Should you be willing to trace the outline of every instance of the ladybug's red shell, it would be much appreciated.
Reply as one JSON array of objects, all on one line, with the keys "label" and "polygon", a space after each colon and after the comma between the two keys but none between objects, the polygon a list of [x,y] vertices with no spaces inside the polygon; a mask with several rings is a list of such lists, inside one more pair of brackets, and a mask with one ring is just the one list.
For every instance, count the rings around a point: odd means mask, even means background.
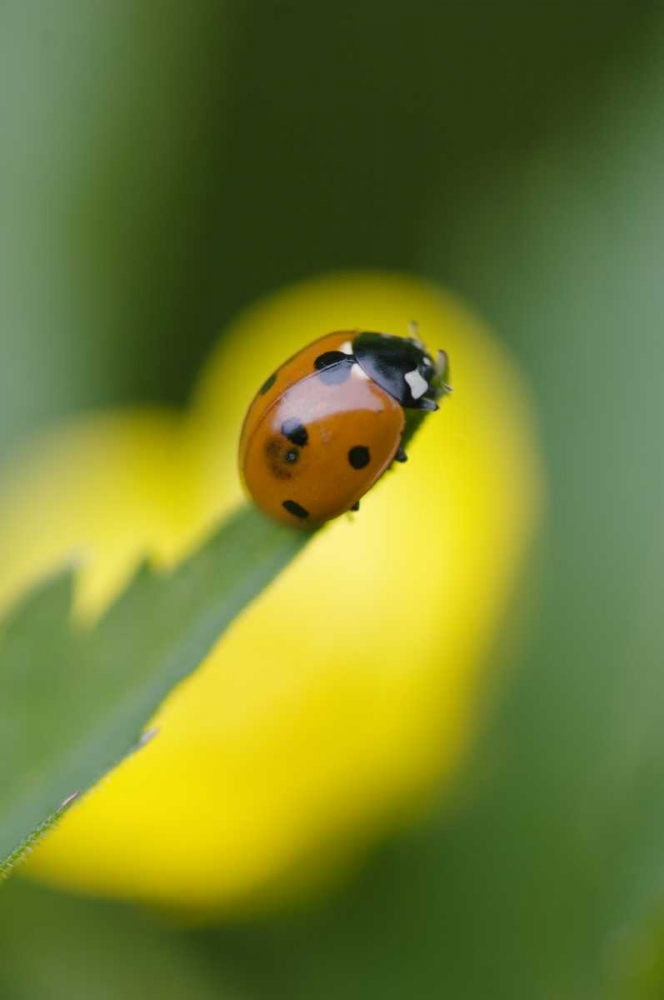
[{"label": "ladybug's red shell", "polygon": [[352,344],[359,331],[340,331],[324,336],[295,355],[264,383],[250,407],[243,426],[240,444],[240,466],[245,483],[256,504],[268,515],[284,523],[312,528],[353,508],[397,457],[406,420],[402,405],[365,373],[352,357]]}]

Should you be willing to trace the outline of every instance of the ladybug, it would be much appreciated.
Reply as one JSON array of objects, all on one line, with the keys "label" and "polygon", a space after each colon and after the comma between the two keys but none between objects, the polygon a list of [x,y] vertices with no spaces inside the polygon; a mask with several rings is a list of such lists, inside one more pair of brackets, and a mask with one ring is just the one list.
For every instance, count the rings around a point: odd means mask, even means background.
[{"label": "ladybug", "polygon": [[264,382],[250,406],[242,428],[239,450],[241,473],[248,492],[263,511],[277,521],[311,529],[347,511],[359,509],[359,500],[394,462],[404,462],[407,458],[402,444],[407,411],[437,411],[437,401],[449,387],[442,381],[447,372],[447,355],[441,350],[436,364],[416,336],[406,338],[380,333],[354,330],[329,333],[295,354]]}]

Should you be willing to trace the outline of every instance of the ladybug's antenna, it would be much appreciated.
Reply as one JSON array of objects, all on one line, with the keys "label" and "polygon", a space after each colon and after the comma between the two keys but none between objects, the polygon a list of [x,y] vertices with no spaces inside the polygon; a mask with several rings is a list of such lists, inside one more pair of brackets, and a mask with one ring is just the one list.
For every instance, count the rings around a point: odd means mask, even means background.
[{"label": "ladybug's antenna", "polygon": [[409,339],[415,343],[421,350],[426,351],[425,346],[419,338],[419,322],[416,320],[412,320],[408,322]]}]

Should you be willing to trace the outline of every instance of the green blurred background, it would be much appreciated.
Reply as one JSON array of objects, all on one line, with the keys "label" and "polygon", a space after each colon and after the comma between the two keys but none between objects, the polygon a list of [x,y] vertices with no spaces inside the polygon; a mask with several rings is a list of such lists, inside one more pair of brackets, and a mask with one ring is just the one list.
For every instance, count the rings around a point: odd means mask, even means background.
[{"label": "green blurred background", "polygon": [[495,670],[509,666],[511,678],[454,793],[433,819],[378,849],[352,882],[306,910],[198,932],[126,906],[64,897],[13,879],[0,896],[0,997],[4,1000],[195,998],[530,998],[664,997],[664,617],[661,613],[664,485],[661,456],[660,373],[664,367],[664,10],[648,0],[560,2],[413,0],[408,3],[194,2],[1,1],[0,6],[0,447],[6,455],[33,429],[67,413],[129,402],[184,401],[219,329],[242,307],[287,282],[330,269],[373,266],[412,270],[462,292],[489,320],[519,360],[535,390],[549,483],[548,514],[527,583],[528,623],[516,656],[511,641],[495,651]]}]

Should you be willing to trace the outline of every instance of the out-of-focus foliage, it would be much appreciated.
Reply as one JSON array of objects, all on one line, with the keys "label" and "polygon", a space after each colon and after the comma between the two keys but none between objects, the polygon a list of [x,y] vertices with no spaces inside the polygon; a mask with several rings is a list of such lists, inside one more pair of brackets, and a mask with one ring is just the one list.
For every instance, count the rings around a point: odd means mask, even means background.
[{"label": "out-of-focus foliage", "polygon": [[[93,996],[85,966],[102,932],[124,995],[141,995],[145,960],[170,971],[181,955],[189,992],[229,988],[250,997],[395,997],[652,998],[662,995],[662,698],[660,370],[664,362],[662,261],[664,26],[649,2],[451,4],[417,1],[393,10],[369,2],[344,11],[299,3],[261,4],[195,5],[178,19],[149,17],[146,6],[113,7],[114,33],[87,4],[64,3],[28,25],[18,2],[3,7],[2,100],[13,110],[7,144],[22,167],[0,190],[22,224],[30,205],[35,244],[18,257],[16,224],[1,245],[30,306],[2,313],[3,440],[13,437],[8,414],[20,413],[20,425],[89,403],[153,397],[180,399],[216,329],[237,306],[288,280],[323,269],[365,264],[416,268],[461,290],[489,316],[530,376],[537,399],[551,494],[548,525],[520,604],[522,643],[494,656],[510,679],[474,762],[458,779],[458,797],[432,822],[384,847],[346,891],[301,915],[199,933],[166,933],[151,919],[101,904],[76,902],[14,883],[0,903],[3,926],[29,927],[32,940],[50,942],[48,973],[36,986],[35,949],[23,953],[12,935],[0,935],[0,980],[10,998]],[[154,148],[165,150],[158,170],[117,170],[136,187],[109,186],[101,200],[93,198],[95,172],[79,169],[90,140],[69,143],[51,205],[95,205],[70,242],[34,199],[53,170],[54,145],[41,122],[61,123],[74,97],[35,117],[66,70],[84,82],[70,91],[95,107],[86,120],[104,132],[104,151],[124,150],[145,166]],[[55,34],[68,56],[57,66],[35,40]],[[103,294],[84,278],[86,260],[102,260]],[[147,218],[150,184],[170,177],[167,193]],[[207,126],[185,143],[181,131],[195,110]],[[125,222],[128,238],[114,258],[110,235]],[[114,38],[127,61],[121,67],[106,55]],[[89,304],[82,322],[62,304]],[[45,296],[59,259],[57,296]]]},{"label": "out-of-focus foliage", "polygon": [[220,321],[217,313],[211,315],[204,289],[217,286],[217,247],[223,226],[219,209],[210,207],[210,189],[216,189],[226,141],[225,84],[229,68],[224,4],[216,0],[198,0],[190,10],[173,5],[160,15],[147,0],[128,5],[90,5],[81,0],[64,0],[56,5],[7,0],[0,5],[0,203],[3,209],[0,248],[0,445],[6,445],[21,431],[53,413],[125,398],[144,400],[187,389],[182,370],[195,372],[201,355],[181,333],[185,329],[209,340]]},{"label": "out-of-focus foliage", "polygon": [[138,1000],[156,995],[167,1000],[236,1000],[243,995],[230,986],[231,977],[221,977],[195,938],[135,910],[120,909],[112,906],[101,907],[93,902],[59,896],[13,881],[3,889],[3,903],[0,907],[0,996],[17,1000],[75,998],[98,1000],[119,997]]}]

